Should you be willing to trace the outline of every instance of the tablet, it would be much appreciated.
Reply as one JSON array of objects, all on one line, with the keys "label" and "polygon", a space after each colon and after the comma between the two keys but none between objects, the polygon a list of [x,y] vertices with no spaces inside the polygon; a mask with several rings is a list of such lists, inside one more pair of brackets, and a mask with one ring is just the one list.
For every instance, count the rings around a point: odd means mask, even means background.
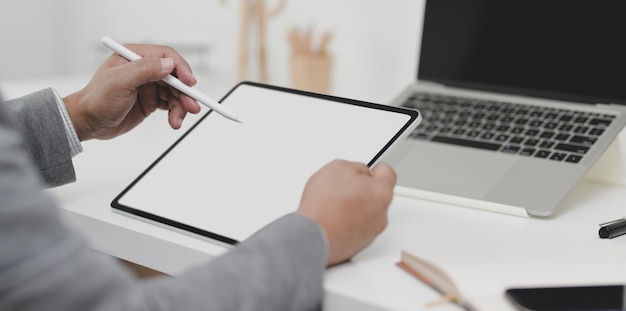
[{"label": "tablet", "polygon": [[366,163],[371,167],[377,163],[416,127],[421,119],[418,111],[249,82],[243,82],[234,87],[220,102],[234,112],[243,123],[234,122],[214,112],[208,112],[159,157],[112,201],[112,209],[141,219],[230,245],[240,242],[274,220],[297,209],[304,186],[310,176],[334,158]]}]

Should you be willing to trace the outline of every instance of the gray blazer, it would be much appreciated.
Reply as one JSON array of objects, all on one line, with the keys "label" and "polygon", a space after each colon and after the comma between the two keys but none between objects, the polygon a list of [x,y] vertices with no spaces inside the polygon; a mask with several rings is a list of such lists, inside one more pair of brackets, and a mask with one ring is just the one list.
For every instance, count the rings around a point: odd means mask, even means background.
[{"label": "gray blazer", "polygon": [[[41,191],[43,184],[60,185],[75,179],[68,142],[53,92],[47,89],[0,105],[0,310],[283,310],[312,310],[320,308],[323,294],[322,281],[327,253],[325,242],[319,227],[309,219],[293,213],[277,220],[231,251],[181,276],[139,280],[108,256],[90,250],[81,236],[67,228],[58,218],[58,209],[52,199]],[[6,110],[14,111],[17,119]]]}]

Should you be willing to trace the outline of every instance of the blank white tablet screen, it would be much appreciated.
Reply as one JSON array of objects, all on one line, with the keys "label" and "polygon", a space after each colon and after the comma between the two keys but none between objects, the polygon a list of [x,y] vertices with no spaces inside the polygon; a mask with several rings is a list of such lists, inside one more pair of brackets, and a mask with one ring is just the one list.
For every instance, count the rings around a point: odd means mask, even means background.
[{"label": "blank white tablet screen", "polygon": [[239,84],[221,103],[237,114],[242,123],[234,122],[212,112],[192,129],[150,169],[114,201],[113,206],[123,210],[127,207],[137,211],[239,241],[243,240],[274,220],[297,209],[305,183],[312,174],[334,158],[369,163],[407,128],[413,128],[416,117],[405,113],[338,102],[329,97],[316,97],[297,92],[289,92],[252,84]]}]

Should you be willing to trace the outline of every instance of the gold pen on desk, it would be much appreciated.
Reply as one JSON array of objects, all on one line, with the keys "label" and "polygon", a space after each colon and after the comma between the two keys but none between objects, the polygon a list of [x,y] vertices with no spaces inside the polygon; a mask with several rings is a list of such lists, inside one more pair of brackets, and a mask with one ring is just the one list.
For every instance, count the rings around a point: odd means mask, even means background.
[{"label": "gold pen on desk", "polygon": [[434,289],[438,292],[442,294],[438,299],[425,303],[425,307],[431,307],[442,304],[447,303],[458,303],[459,299],[458,295],[454,294],[446,294],[440,289],[432,282],[428,279],[409,266],[405,263],[400,261],[396,263],[396,265],[407,272],[411,275],[418,279],[428,286],[432,287]]},{"label": "gold pen on desk", "polygon": [[426,303],[424,306],[428,308],[447,303],[457,303],[459,298],[455,295],[451,294],[446,294],[448,295],[443,295],[439,298],[435,300]]}]

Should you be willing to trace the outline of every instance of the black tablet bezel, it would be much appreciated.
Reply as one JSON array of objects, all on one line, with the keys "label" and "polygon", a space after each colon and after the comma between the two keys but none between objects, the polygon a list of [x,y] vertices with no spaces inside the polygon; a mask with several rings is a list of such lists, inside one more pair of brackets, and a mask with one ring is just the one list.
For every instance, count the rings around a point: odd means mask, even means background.
[{"label": "black tablet bezel", "polygon": [[[210,111],[205,114],[166,150],[120,193],[115,197],[111,203],[111,207],[116,210],[151,221],[171,227],[230,245],[237,245],[240,241],[232,238],[172,220],[128,206],[120,203],[120,200],[149,172],[164,158],[190,133],[214,111]],[[412,124],[419,120],[420,116],[419,111],[400,107],[378,104],[362,101],[300,90],[253,82],[248,81],[244,81],[233,87],[219,102],[222,102],[240,86],[245,85],[264,88],[301,95],[314,97],[340,103],[348,104],[400,113],[410,116],[410,118],[400,130],[394,136],[372,159],[367,165],[370,167],[391,147]]]}]

